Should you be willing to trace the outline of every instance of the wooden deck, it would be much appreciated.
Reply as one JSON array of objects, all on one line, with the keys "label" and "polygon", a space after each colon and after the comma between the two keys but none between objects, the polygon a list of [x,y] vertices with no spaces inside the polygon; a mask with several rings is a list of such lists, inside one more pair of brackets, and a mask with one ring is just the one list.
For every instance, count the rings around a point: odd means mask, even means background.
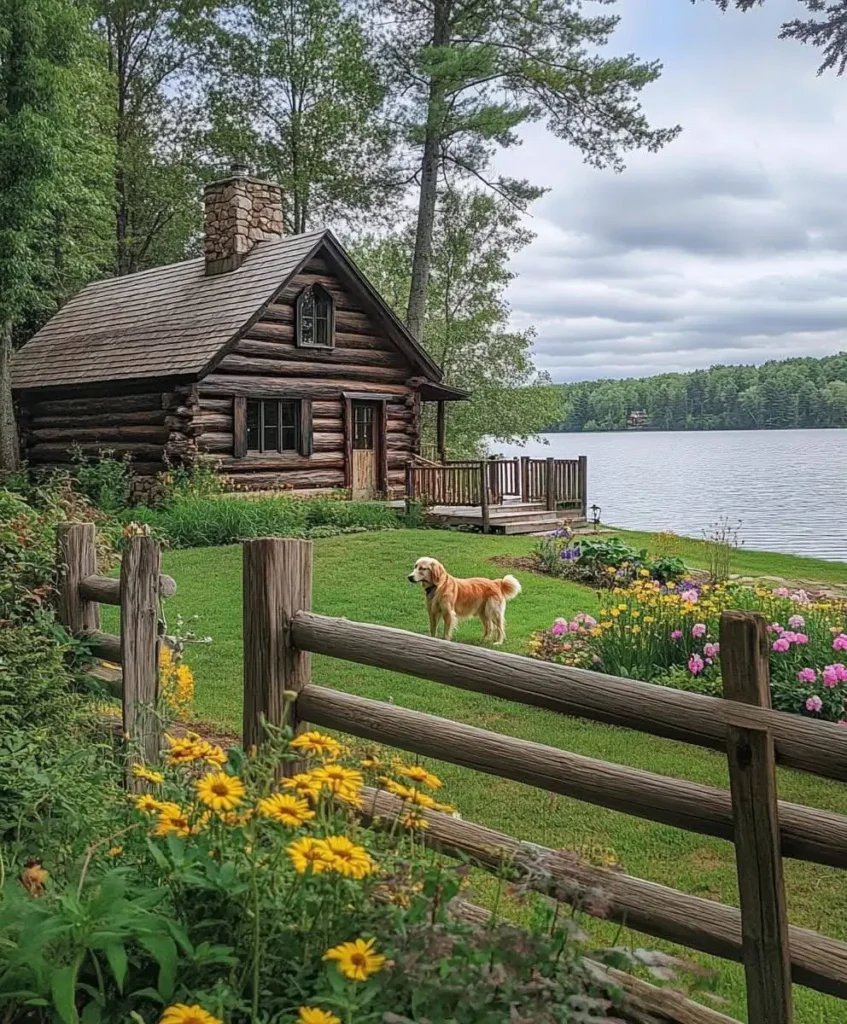
[{"label": "wooden deck", "polygon": [[[491,533],[504,534],[547,534],[559,527],[564,519],[568,520],[574,528],[585,525],[585,520],[582,516],[547,510],[543,503],[523,503],[516,499],[497,506],[491,506],[489,510],[489,529]],[[482,530],[482,509],[478,506],[460,506],[439,505],[426,508],[424,515],[427,520],[441,525]],[[390,504],[399,510],[404,507],[404,502],[397,501]]]}]

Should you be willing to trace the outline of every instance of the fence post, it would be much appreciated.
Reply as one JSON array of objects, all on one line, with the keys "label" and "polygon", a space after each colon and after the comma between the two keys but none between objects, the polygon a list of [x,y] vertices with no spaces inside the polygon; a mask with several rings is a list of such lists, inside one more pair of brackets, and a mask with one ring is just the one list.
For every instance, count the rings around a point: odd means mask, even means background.
[{"label": "fence post", "polygon": [[582,455],[578,457],[578,470],[579,494],[581,501],[581,515],[583,519],[587,520],[588,504],[587,481],[587,456]]},{"label": "fence post", "polygon": [[484,458],[479,464],[480,490],[481,523],[483,534],[488,534],[490,530],[489,495],[488,490],[488,470],[489,464]]},{"label": "fence post", "polygon": [[[742,951],[746,982],[749,1024],[793,1024],[793,1011],[787,917],[780,846],[773,739],[768,729],[728,725],[727,744],[734,827],[734,838],[742,923]],[[759,613],[729,611],[721,614],[720,651],[724,698],[761,707],[770,707],[768,640],[765,617]]]},{"label": "fence post", "polygon": [[311,655],[296,649],[292,643],[290,625],[293,615],[302,610],[311,611],[312,589],[312,541],[283,538],[265,538],[245,542],[243,548],[243,606],[244,684],[243,745],[247,751],[264,740],[263,718],[277,727],[286,722],[297,731],[296,702],[285,695],[298,693],[310,681]]},{"label": "fence post", "polygon": [[411,504],[414,499],[414,483],[413,468],[414,464],[412,460],[407,460],[405,464],[405,499],[406,515],[409,516]]},{"label": "fence post", "polygon": [[530,502],[529,475],[529,456],[522,456],[520,459],[520,479],[519,483],[521,499],[521,502],[525,504]]},{"label": "fence post", "polygon": [[546,460],[545,479],[546,509],[551,511],[556,509],[555,476],[555,457],[549,457]]},{"label": "fence post", "polygon": [[158,685],[160,644],[159,627],[160,598],[159,591],[160,563],[160,546],[153,538],[135,535],[130,540],[121,562],[121,651],[123,718],[124,735],[136,749],[130,755],[140,754],[145,762],[153,764],[159,759],[161,732],[158,714]]},{"label": "fence post", "polygon": [[57,526],[58,605],[57,612],[59,620],[71,634],[78,634],[87,630],[100,629],[99,607],[97,603],[82,599],[79,593],[79,583],[87,576],[95,575],[97,571],[96,556],[96,526],[92,523],[77,524],[63,523]]}]

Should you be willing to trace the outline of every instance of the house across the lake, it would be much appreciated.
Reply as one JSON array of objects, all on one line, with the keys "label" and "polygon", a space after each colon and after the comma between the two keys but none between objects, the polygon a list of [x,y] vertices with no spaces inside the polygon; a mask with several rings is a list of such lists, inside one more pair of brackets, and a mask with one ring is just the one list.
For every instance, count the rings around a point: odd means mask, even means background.
[{"label": "house across the lake", "polygon": [[245,167],[233,166],[230,175],[205,189],[205,252],[204,257],[90,285],[60,310],[13,358],[13,387],[19,411],[23,457],[34,467],[68,465],[75,447],[95,457],[103,448],[131,456],[137,491],[142,494],[168,465],[190,464],[203,455],[215,456],[222,472],[242,488],[258,490],[282,487],[313,493],[346,487],[354,498],[402,496],[406,462],[419,453],[421,402],[438,402],[440,442],[443,448],[444,402],[467,398],[467,393],[443,385],[441,371],[401,323],[328,230],[284,237],[280,187],[247,175]]}]

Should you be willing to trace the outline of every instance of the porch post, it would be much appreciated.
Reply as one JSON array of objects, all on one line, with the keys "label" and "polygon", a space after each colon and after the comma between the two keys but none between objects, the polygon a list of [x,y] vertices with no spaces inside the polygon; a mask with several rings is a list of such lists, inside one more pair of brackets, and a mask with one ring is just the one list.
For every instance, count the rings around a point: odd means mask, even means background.
[{"label": "porch post", "polygon": [[446,413],[444,400],[437,400],[437,422],[436,426],[437,434],[437,449],[439,458],[442,464],[446,463]]}]

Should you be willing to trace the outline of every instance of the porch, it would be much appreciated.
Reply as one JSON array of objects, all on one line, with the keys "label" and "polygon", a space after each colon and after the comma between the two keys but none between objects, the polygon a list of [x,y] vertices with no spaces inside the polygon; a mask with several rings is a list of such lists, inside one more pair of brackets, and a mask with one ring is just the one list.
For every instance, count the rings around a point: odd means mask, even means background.
[{"label": "porch", "polygon": [[579,525],[587,519],[587,459],[584,455],[576,459],[532,459],[525,456],[511,459],[455,460],[438,463],[419,458],[406,464],[406,503],[421,502],[426,508],[427,517],[446,525],[479,528],[483,533],[527,534],[551,531],[564,517]]}]

